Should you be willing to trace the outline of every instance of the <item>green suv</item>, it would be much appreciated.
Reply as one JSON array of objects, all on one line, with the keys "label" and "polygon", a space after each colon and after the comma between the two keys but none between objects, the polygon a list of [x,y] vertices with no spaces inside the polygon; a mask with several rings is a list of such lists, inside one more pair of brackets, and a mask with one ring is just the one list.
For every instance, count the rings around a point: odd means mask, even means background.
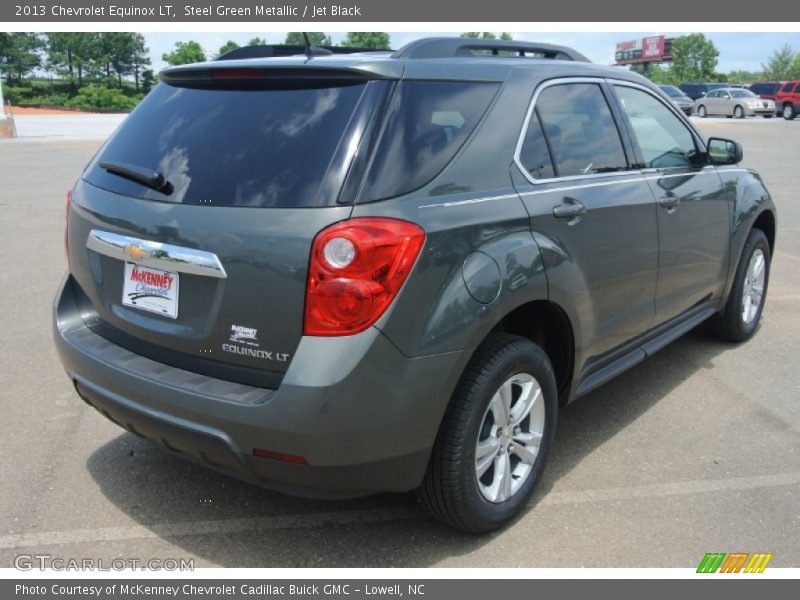
[{"label": "green suv", "polygon": [[660,90],[635,73],[592,64],[572,49],[535,43],[436,38],[416,41],[396,52],[329,55],[312,47],[299,56],[235,58],[166,69],[157,85],[90,162],[68,197],[66,239],[69,269],[54,304],[54,331],[59,354],[80,397],[113,422],[205,466],[294,494],[327,498],[413,490],[436,517],[463,530],[482,532],[503,526],[525,507],[553,445],[559,407],[591,391],[704,321],[727,340],[742,341],[755,333],[764,305],[776,232],[775,207],[758,174],[739,166],[742,147],[727,139],[704,139]]}]

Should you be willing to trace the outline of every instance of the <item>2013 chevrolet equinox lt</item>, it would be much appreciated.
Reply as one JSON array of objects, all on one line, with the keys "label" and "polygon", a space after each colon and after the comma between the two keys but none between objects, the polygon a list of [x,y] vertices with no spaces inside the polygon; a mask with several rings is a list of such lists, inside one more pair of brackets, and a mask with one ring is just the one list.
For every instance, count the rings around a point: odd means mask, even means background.
[{"label": "2013 chevrolet equinox lt", "polygon": [[538,44],[439,38],[419,40],[396,53],[237,59],[169,68],[160,82],[91,161],[67,199],[68,271],[55,302],[55,338],[62,361],[81,398],[120,426],[210,467],[295,494],[332,498],[418,489],[421,502],[438,518],[460,529],[481,532],[503,526],[521,510],[540,477],[553,441],[559,406],[584,395],[704,321],[725,340],[743,341],[755,333],[764,305],[776,230],[775,207],[758,174],[739,166],[742,148],[734,141],[702,137],[656,86],[634,73],[591,64],[573,49]]}]

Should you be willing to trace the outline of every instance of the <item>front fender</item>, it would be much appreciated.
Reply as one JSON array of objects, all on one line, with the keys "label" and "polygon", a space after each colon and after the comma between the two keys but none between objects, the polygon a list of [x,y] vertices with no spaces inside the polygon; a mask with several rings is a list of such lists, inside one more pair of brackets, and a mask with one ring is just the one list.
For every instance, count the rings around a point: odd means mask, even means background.
[{"label": "front fender", "polygon": [[727,298],[733,283],[734,276],[746,240],[754,224],[765,211],[771,212],[774,225],[776,221],[776,207],[760,175],[753,170],[738,168],[722,168],[718,170],[725,190],[733,199],[730,218],[730,261],[723,298]]}]

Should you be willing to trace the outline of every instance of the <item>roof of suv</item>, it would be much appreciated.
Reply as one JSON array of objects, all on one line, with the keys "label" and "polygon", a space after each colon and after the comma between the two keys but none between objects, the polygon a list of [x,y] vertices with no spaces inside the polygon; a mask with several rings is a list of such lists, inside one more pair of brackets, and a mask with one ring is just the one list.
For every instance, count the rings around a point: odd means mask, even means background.
[{"label": "roof of suv", "polygon": [[298,77],[315,70],[319,74],[338,71],[369,78],[400,79],[426,79],[492,81],[503,81],[511,72],[519,69],[536,70],[542,78],[565,76],[582,76],[609,77],[647,83],[646,79],[625,69],[594,64],[581,54],[567,47],[538,43],[458,38],[422,38],[393,53],[385,51],[324,55],[305,55],[228,59],[170,67],[161,72],[161,78],[169,82],[208,76],[213,71],[233,69],[271,69],[291,71]]}]

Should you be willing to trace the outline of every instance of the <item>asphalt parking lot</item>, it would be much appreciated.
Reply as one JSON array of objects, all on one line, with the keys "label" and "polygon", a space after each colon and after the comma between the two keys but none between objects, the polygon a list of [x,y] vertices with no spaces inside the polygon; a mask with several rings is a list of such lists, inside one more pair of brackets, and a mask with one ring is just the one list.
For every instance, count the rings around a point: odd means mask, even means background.
[{"label": "asphalt parking lot", "polygon": [[194,558],[195,566],[284,567],[438,566],[461,567],[695,567],[706,552],[773,552],[772,567],[800,567],[800,187],[797,182],[800,121],[710,119],[699,122],[706,134],[737,138],[744,145],[745,165],[759,169],[774,197],[779,211],[777,248],[762,326],[754,339],[739,347],[720,343],[695,330],[622,376],[563,410],[550,464],[529,509],[515,524],[492,536],[476,537],[454,532],[426,517],[411,495],[328,502],[296,499],[254,487],[189,464],[112,425],[77,398],[56,356],[50,333],[50,304],[65,268],[63,231],[65,193],[102,141],[98,140],[0,140],[0,307],[0,390],[3,410],[0,432],[0,567],[11,566],[15,555],[37,553],[66,558]]}]

